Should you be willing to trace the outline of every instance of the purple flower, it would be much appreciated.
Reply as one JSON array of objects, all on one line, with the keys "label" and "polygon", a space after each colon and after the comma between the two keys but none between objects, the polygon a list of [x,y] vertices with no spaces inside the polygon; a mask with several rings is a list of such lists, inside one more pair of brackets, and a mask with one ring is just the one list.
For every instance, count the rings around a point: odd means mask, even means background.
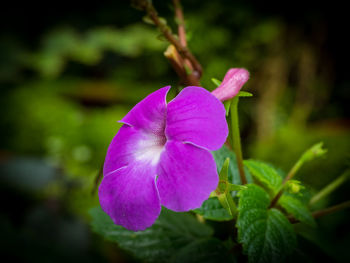
[{"label": "purple flower", "polygon": [[249,78],[249,73],[246,69],[240,68],[231,68],[226,74],[220,86],[211,93],[221,101],[225,101],[230,99],[237,95],[240,90],[245,83],[246,83]]},{"label": "purple flower", "polygon": [[182,90],[178,96],[167,104],[166,96],[171,86],[167,86],[156,91],[137,104],[121,121],[123,125],[112,141],[108,149],[104,165],[104,177],[99,188],[99,198],[102,209],[112,218],[115,223],[133,231],[143,230],[152,225],[159,215],[162,205],[169,209],[180,212],[198,208],[207,199],[218,183],[218,177],[215,163],[210,151],[219,149],[226,140],[228,133],[224,105],[208,91],[200,87],[188,87]]}]

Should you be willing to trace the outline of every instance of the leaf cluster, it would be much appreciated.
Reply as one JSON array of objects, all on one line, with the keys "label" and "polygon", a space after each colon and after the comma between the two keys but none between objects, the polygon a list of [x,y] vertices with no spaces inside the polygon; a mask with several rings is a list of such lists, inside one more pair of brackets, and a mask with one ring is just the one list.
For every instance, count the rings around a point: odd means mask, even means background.
[{"label": "leaf cluster", "polygon": [[[235,154],[224,145],[220,150],[213,152],[220,176],[220,183],[218,188],[201,207],[193,211],[197,215],[182,213],[176,213],[163,208],[160,216],[152,227],[142,232],[132,232],[114,224],[110,218],[99,208],[92,209],[90,213],[93,219],[92,224],[94,231],[102,235],[108,240],[115,242],[123,249],[129,252],[138,258],[147,262],[233,262],[247,256],[249,262],[283,262],[296,251],[297,237],[290,219],[292,217],[296,220],[311,226],[315,226],[315,222],[303,197],[304,187],[297,180],[292,180],[278,201],[276,207],[270,207],[272,199],[283,187],[283,177],[284,173],[267,163],[255,160],[245,160],[244,163],[248,184],[242,187],[239,175]],[[225,242],[213,237],[213,230],[209,224],[204,224],[205,220],[218,221],[228,221],[236,230],[231,229],[229,237]],[[228,205],[223,205],[223,200],[228,190],[230,196],[229,200],[233,200],[235,211],[230,210]]]}]

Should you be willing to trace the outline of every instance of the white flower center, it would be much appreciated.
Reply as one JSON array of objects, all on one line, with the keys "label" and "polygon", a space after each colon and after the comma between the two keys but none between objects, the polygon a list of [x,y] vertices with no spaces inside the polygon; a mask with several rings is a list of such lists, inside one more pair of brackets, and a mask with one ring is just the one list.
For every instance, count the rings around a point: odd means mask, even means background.
[{"label": "white flower center", "polygon": [[166,140],[165,136],[152,134],[148,134],[147,137],[149,137],[139,141],[138,145],[136,146],[138,150],[135,152],[135,156],[136,160],[145,162],[150,163],[153,165],[155,165],[159,162],[160,156],[164,148],[165,142],[166,144]]}]

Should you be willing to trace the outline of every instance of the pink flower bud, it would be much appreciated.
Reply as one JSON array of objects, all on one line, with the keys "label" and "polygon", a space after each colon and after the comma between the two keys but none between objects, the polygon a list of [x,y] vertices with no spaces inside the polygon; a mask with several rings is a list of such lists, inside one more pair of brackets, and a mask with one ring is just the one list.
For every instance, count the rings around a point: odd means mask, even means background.
[{"label": "pink flower bud", "polygon": [[240,68],[233,68],[229,69],[224,78],[221,84],[213,91],[212,92],[213,95],[218,98],[222,102],[230,99],[237,95],[240,90],[245,83],[246,83],[249,78],[249,73],[246,69]]}]

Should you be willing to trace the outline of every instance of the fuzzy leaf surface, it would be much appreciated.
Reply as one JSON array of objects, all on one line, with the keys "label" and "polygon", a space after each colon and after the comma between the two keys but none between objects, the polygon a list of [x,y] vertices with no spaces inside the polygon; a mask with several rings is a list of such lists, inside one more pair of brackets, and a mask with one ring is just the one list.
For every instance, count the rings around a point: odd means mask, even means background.
[{"label": "fuzzy leaf surface", "polygon": [[298,199],[289,194],[285,194],[283,195],[282,195],[278,202],[278,204],[282,206],[288,213],[292,215],[301,222],[302,222],[311,226],[316,226],[316,223],[311,213],[305,204],[304,204]]},{"label": "fuzzy leaf surface", "polygon": [[225,262],[227,263],[234,262],[233,255],[229,254],[228,250],[220,240],[213,238],[205,239],[196,241],[187,246],[182,249],[176,254],[171,263],[210,263]]},{"label": "fuzzy leaf surface", "polygon": [[177,213],[163,208],[159,217],[153,226],[143,231],[135,232],[127,230],[121,226],[115,225],[108,215],[103,212],[101,208],[97,207],[90,210],[90,214],[92,218],[91,224],[94,231],[110,241],[115,242],[123,249],[133,254],[134,256],[147,262],[166,262],[182,248],[200,239],[207,238],[212,235],[212,229],[206,225],[199,222],[191,215],[183,213]]},{"label": "fuzzy leaf surface", "polygon": [[294,251],[296,244],[296,236],[292,226],[283,213],[276,209],[268,209],[270,202],[269,196],[261,187],[251,184],[247,186],[247,190],[242,190],[239,195],[240,199],[238,209],[239,213],[237,221],[238,235],[238,240],[243,246],[243,251],[248,257],[249,262],[255,263],[259,262],[263,263],[284,262],[287,257]]},{"label": "fuzzy leaf surface", "polygon": [[244,164],[249,170],[254,178],[255,179],[270,190],[273,194],[276,194],[279,190],[281,186],[282,182],[282,178],[278,171],[270,165],[261,161],[251,160],[246,160],[245,159]]}]

